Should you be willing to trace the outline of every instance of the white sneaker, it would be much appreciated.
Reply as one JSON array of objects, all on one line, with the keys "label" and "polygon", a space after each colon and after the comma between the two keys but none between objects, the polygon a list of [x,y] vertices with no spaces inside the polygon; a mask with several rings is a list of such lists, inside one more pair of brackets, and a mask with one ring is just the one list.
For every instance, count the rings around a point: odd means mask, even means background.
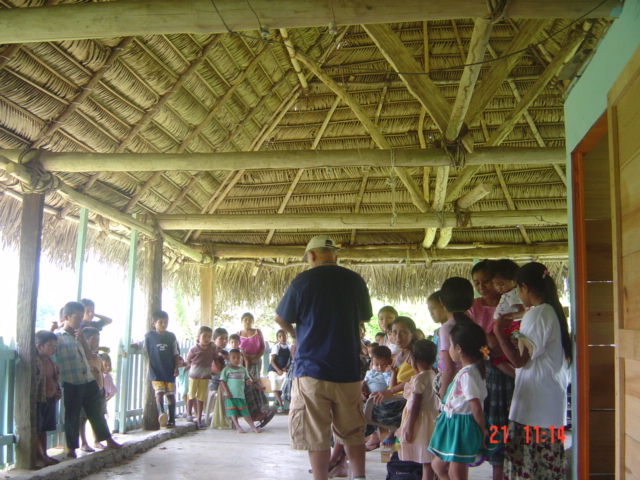
[{"label": "white sneaker", "polygon": [[167,423],[168,417],[166,413],[161,413],[158,418],[159,423],[161,427],[165,427]]}]

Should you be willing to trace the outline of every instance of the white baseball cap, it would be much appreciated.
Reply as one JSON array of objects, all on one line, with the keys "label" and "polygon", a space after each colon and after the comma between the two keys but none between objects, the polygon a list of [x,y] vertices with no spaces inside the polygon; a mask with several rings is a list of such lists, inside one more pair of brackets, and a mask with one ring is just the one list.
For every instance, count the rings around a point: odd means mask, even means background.
[{"label": "white baseball cap", "polygon": [[325,235],[317,235],[310,240],[307,245],[305,251],[302,261],[307,261],[307,251],[318,248],[331,248],[335,250],[335,251],[339,251],[340,249],[336,244],[334,240],[330,237]]}]

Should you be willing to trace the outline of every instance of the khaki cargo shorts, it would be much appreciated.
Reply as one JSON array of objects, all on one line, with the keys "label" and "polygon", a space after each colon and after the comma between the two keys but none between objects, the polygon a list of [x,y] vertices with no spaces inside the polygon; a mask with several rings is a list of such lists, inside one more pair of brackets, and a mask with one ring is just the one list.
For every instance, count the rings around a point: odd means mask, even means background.
[{"label": "khaki cargo shorts", "polygon": [[338,383],[315,379],[310,377],[293,377],[289,418],[289,428],[291,439],[291,448],[297,450],[317,451],[330,449],[330,432],[332,428],[337,442],[350,446],[364,444],[364,429],[366,424],[363,412],[360,382],[344,383]]}]

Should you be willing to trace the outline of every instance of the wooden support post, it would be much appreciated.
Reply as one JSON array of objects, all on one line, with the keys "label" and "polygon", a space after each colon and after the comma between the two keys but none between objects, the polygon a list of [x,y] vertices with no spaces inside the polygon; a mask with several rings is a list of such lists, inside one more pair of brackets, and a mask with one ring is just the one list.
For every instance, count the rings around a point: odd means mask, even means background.
[{"label": "wooden support post", "polygon": [[131,376],[130,372],[131,366],[130,356],[131,344],[131,332],[133,316],[133,309],[135,286],[135,282],[137,258],[138,234],[137,230],[132,230],[131,235],[129,252],[128,271],[127,306],[127,311],[125,321],[125,329],[122,342],[122,349],[126,354],[121,360],[121,368],[118,375],[119,387],[119,391],[116,403],[118,406],[117,425],[119,433],[126,433],[126,413],[129,402],[129,394],[131,390]]},{"label": "wooden support post", "polygon": [[24,469],[35,469],[37,443],[36,424],[35,359],[36,355],[35,340],[35,326],[38,289],[42,226],[44,207],[44,194],[25,194],[22,206],[18,285],[17,324],[17,342],[19,359],[16,370],[15,397],[21,400],[16,402],[15,417],[18,440],[16,451],[16,467]]},{"label": "wooden support post", "polygon": [[200,326],[206,326],[213,327],[214,303],[215,296],[214,287],[215,266],[202,266],[200,269],[200,313],[201,311]]},{"label": "wooden support post", "polygon": [[[162,252],[163,242],[161,238],[148,241],[145,246],[143,278],[146,305],[147,330],[154,329],[152,313],[161,309],[162,301]],[[150,381],[145,380],[143,395],[144,400],[143,413],[143,430],[159,430],[158,414],[156,406],[154,393]],[[148,368],[148,359],[145,355],[145,372]]]},{"label": "wooden support post", "polygon": [[88,219],[88,209],[82,206],[80,210],[76,248],[75,266],[76,298],[79,301],[82,297],[82,291],[83,273],[85,256]]}]

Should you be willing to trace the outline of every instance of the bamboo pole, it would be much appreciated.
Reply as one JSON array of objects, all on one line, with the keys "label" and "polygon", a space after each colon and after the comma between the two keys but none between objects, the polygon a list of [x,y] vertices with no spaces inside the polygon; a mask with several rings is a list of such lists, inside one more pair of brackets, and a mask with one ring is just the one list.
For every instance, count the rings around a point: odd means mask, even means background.
[{"label": "bamboo pole", "polygon": [[[391,167],[390,150],[386,149],[356,150],[309,150],[200,153],[120,153],[85,153],[40,151],[39,160],[45,170],[55,172],[75,172],[100,171],[109,172],[148,171],[204,171],[217,170],[236,171],[240,169],[271,169],[366,166],[375,167]],[[472,166],[514,164],[546,165],[551,164],[563,164],[567,161],[565,149],[561,147],[544,148],[534,147],[519,148],[514,147],[475,148],[473,153],[467,154],[465,163]],[[449,166],[450,160],[441,149],[400,149],[394,151],[394,164],[398,167],[427,167]],[[0,150],[0,157],[17,164],[23,150]]]},{"label": "bamboo pole", "polygon": [[[387,260],[400,261],[409,259],[413,261],[422,261],[428,258],[445,261],[462,260],[472,260],[476,258],[512,258],[544,256],[567,257],[568,253],[568,247],[566,243],[555,243],[547,245],[543,244],[531,245],[501,245],[460,248],[434,249],[425,250],[415,245],[390,247],[353,247],[347,246],[340,249],[338,253],[339,258],[347,260]],[[258,258],[273,259],[301,259],[304,253],[304,246],[266,246],[244,245],[215,244],[207,246],[216,258],[254,259]]]},{"label": "bamboo pole", "polygon": [[[457,217],[452,212],[441,215],[434,213],[398,214],[393,228],[390,224],[392,214],[350,214],[242,214],[204,215],[194,214],[156,215],[155,219],[160,227],[166,230],[236,230],[303,229],[325,230],[330,229],[380,229],[397,230],[411,228],[419,229],[429,227],[460,227]],[[567,224],[567,211],[563,209],[549,209],[547,210],[530,210],[475,212],[470,214],[468,224],[474,227],[511,226],[516,224],[533,225]]]},{"label": "bamboo pole", "polygon": [[[256,29],[256,14],[262,23],[274,28],[326,27],[335,17],[342,25],[359,24],[371,24],[484,17],[487,13],[486,0],[405,0],[401,2],[394,0],[358,0],[330,3],[323,0],[313,0],[302,2],[298,0],[252,0],[251,4],[234,0],[216,0],[214,8],[209,0],[168,0],[162,1],[147,0],[143,1],[85,3],[48,7],[18,8],[3,10],[0,16],[0,44],[43,42],[79,39],[186,33],[202,34],[227,33],[229,28],[234,31],[250,31]],[[605,0],[595,8],[592,0],[559,1],[555,0],[512,0],[507,11],[507,18],[559,18],[574,19],[584,15],[590,18],[608,18],[619,8],[619,0]]]},{"label": "bamboo pole", "polygon": [[[141,233],[150,238],[162,237],[167,245],[181,254],[197,262],[204,263],[210,262],[210,257],[201,253],[156,229],[153,227],[135,218],[86,195],[78,192],[60,180],[57,185],[57,190],[59,194],[69,201],[81,206],[132,229],[138,230]],[[12,162],[8,160],[0,155],[0,167],[9,174],[26,184],[30,184],[32,180],[32,176],[30,170],[24,165]]]}]

